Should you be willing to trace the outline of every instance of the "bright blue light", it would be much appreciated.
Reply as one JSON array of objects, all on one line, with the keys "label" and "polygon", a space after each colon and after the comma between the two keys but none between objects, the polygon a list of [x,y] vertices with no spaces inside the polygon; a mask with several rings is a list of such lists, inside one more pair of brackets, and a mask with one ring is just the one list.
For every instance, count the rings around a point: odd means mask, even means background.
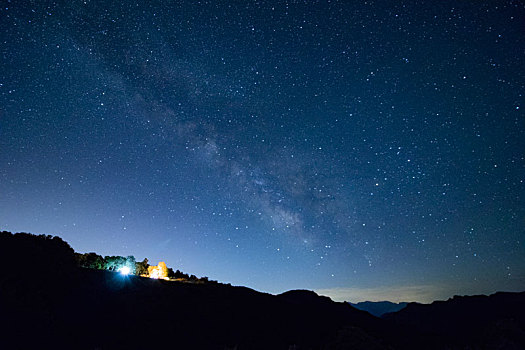
[{"label": "bright blue light", "polygon": [[128,275],[130,272],[130,268],[128,266],[124,266],[117,270],[123,275]]}]

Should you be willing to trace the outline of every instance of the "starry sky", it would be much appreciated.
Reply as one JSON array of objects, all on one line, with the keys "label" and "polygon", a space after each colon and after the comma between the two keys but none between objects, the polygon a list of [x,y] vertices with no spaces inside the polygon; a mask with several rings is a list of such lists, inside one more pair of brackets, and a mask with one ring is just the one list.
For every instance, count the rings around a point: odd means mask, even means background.
[{"label": "starry sky", "polygon": [[58,235],[79,252],[94,251],[102,255],[133,255],[139,260],[160,261],[188,273],[272,293],[302,288],[315,290],[336,300],[430,301],[455,295],[525,290],[525,7],[522,1],[136,1],[3,1],[0,12],[0,230]]}]

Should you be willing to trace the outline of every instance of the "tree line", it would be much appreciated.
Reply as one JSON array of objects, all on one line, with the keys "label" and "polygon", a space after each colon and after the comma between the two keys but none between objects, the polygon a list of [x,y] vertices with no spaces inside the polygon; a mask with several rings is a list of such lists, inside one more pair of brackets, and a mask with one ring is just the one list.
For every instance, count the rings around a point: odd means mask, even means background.
[{"label": "tree line", "polygon": [[[118,271],[123,267],[127,267],[129,270],[129,274],[140,276],[147,276],[148,272],[149,262],[147,258],[142,261],[137,262],[134,256],[131,255],[126,257],[122,256],[104,256],[104,257],[93,252],[83,254],[79,253],[75,253],[76,262],[79,267],[86,268],[114,271]],[[194,275],[190,275],[179,270],[174,271],[172,268],[167,268],[167,278],[172,279],[194,282],[214,282],[216,281],[211,281],[206,277],[199,278]]]},{"label": "tree line", "polygon": [[[129,274],[147,276],[149,264],[147,257],[143,261],[137,262],[134,256],[102,256],[92,252],[82,254],[74,251],[69,244],[57,236],[45,235],[36,235],[28,233],[13,233],[6,231],[0,231],[0,263],[4,266],[12,266],[8,274],[16,275],[22,273],[29,273],[33,276],[44,276],[50,272],[50,267],[53,274],[62,273],[70,273],[77,267],[102,270],[117,271],[125,266],[129,269]],[[199,283],[212,282],[206,277],[199,278],[167,267],[167,275],[169,279]]]}]

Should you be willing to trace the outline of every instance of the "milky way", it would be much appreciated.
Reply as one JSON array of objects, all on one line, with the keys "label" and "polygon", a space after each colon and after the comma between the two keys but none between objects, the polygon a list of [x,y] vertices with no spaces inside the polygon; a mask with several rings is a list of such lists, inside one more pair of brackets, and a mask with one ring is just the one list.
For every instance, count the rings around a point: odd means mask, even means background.
[{"label": "milky way", "polygon": [[132,2],[74,1],[35,3],[7,1],[0,10],[0,229],[59,235],[80,252],[94,251],[103,255],[134,255],[137,259],[162,260],[177,270],[274,293],[300,288],[313,289],[339,300],[391,299],[428,301],[454,295],[525,289],[525,120],[523,109],[525,86],[525,7],[518,1],[465,2],[447,1],[434,2],[262,1],[162,1]]}]

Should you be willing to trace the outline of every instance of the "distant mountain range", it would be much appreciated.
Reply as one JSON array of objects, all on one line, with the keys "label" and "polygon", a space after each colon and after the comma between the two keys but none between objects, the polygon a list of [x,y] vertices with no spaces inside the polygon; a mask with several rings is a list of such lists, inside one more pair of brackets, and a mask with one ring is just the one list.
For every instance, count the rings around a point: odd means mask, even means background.
[{"label": "distant mountain range", "polygon": [[47,236],[13,235],[7,232],[0,232],[0,264],[5,267],[0,275],[0,349],[239,349],[517,349],[525,349],[525,293],[499,293],[489,296],[457,297],[444,302],[436,302],[427,305],[411,303],[401,310],[378,318],[344,303],[338,303],[311,291],[296,290],[277,295],[262,293],[247,288],[215,283],[178,282],[123,275],[117,272],[77,267],[73,249],[58,237]]},{"label": "distant mountain range", "polygon": [[368,301],[363,302],[355,303],[348,303],[352,306],[356,308],[367,312],[377,317],[381,317],[383,315],[387,313],[397,312],[407,306],[408,303],[406,302],[395,303],[387,301],[374,302]]},{"label": "distant mountain range", "polygon": [[517,293],[500,292],[487,296],[483,295],[471,296],[455,296],[446,301],[436,301],[430,304],[409,303],[405,308],[400,311],[383,315],[383,319],[405,329],[410,329],[424,338],[442,343],[454,344],[462,348],[499,349],[525,349],[525,292]]}]

